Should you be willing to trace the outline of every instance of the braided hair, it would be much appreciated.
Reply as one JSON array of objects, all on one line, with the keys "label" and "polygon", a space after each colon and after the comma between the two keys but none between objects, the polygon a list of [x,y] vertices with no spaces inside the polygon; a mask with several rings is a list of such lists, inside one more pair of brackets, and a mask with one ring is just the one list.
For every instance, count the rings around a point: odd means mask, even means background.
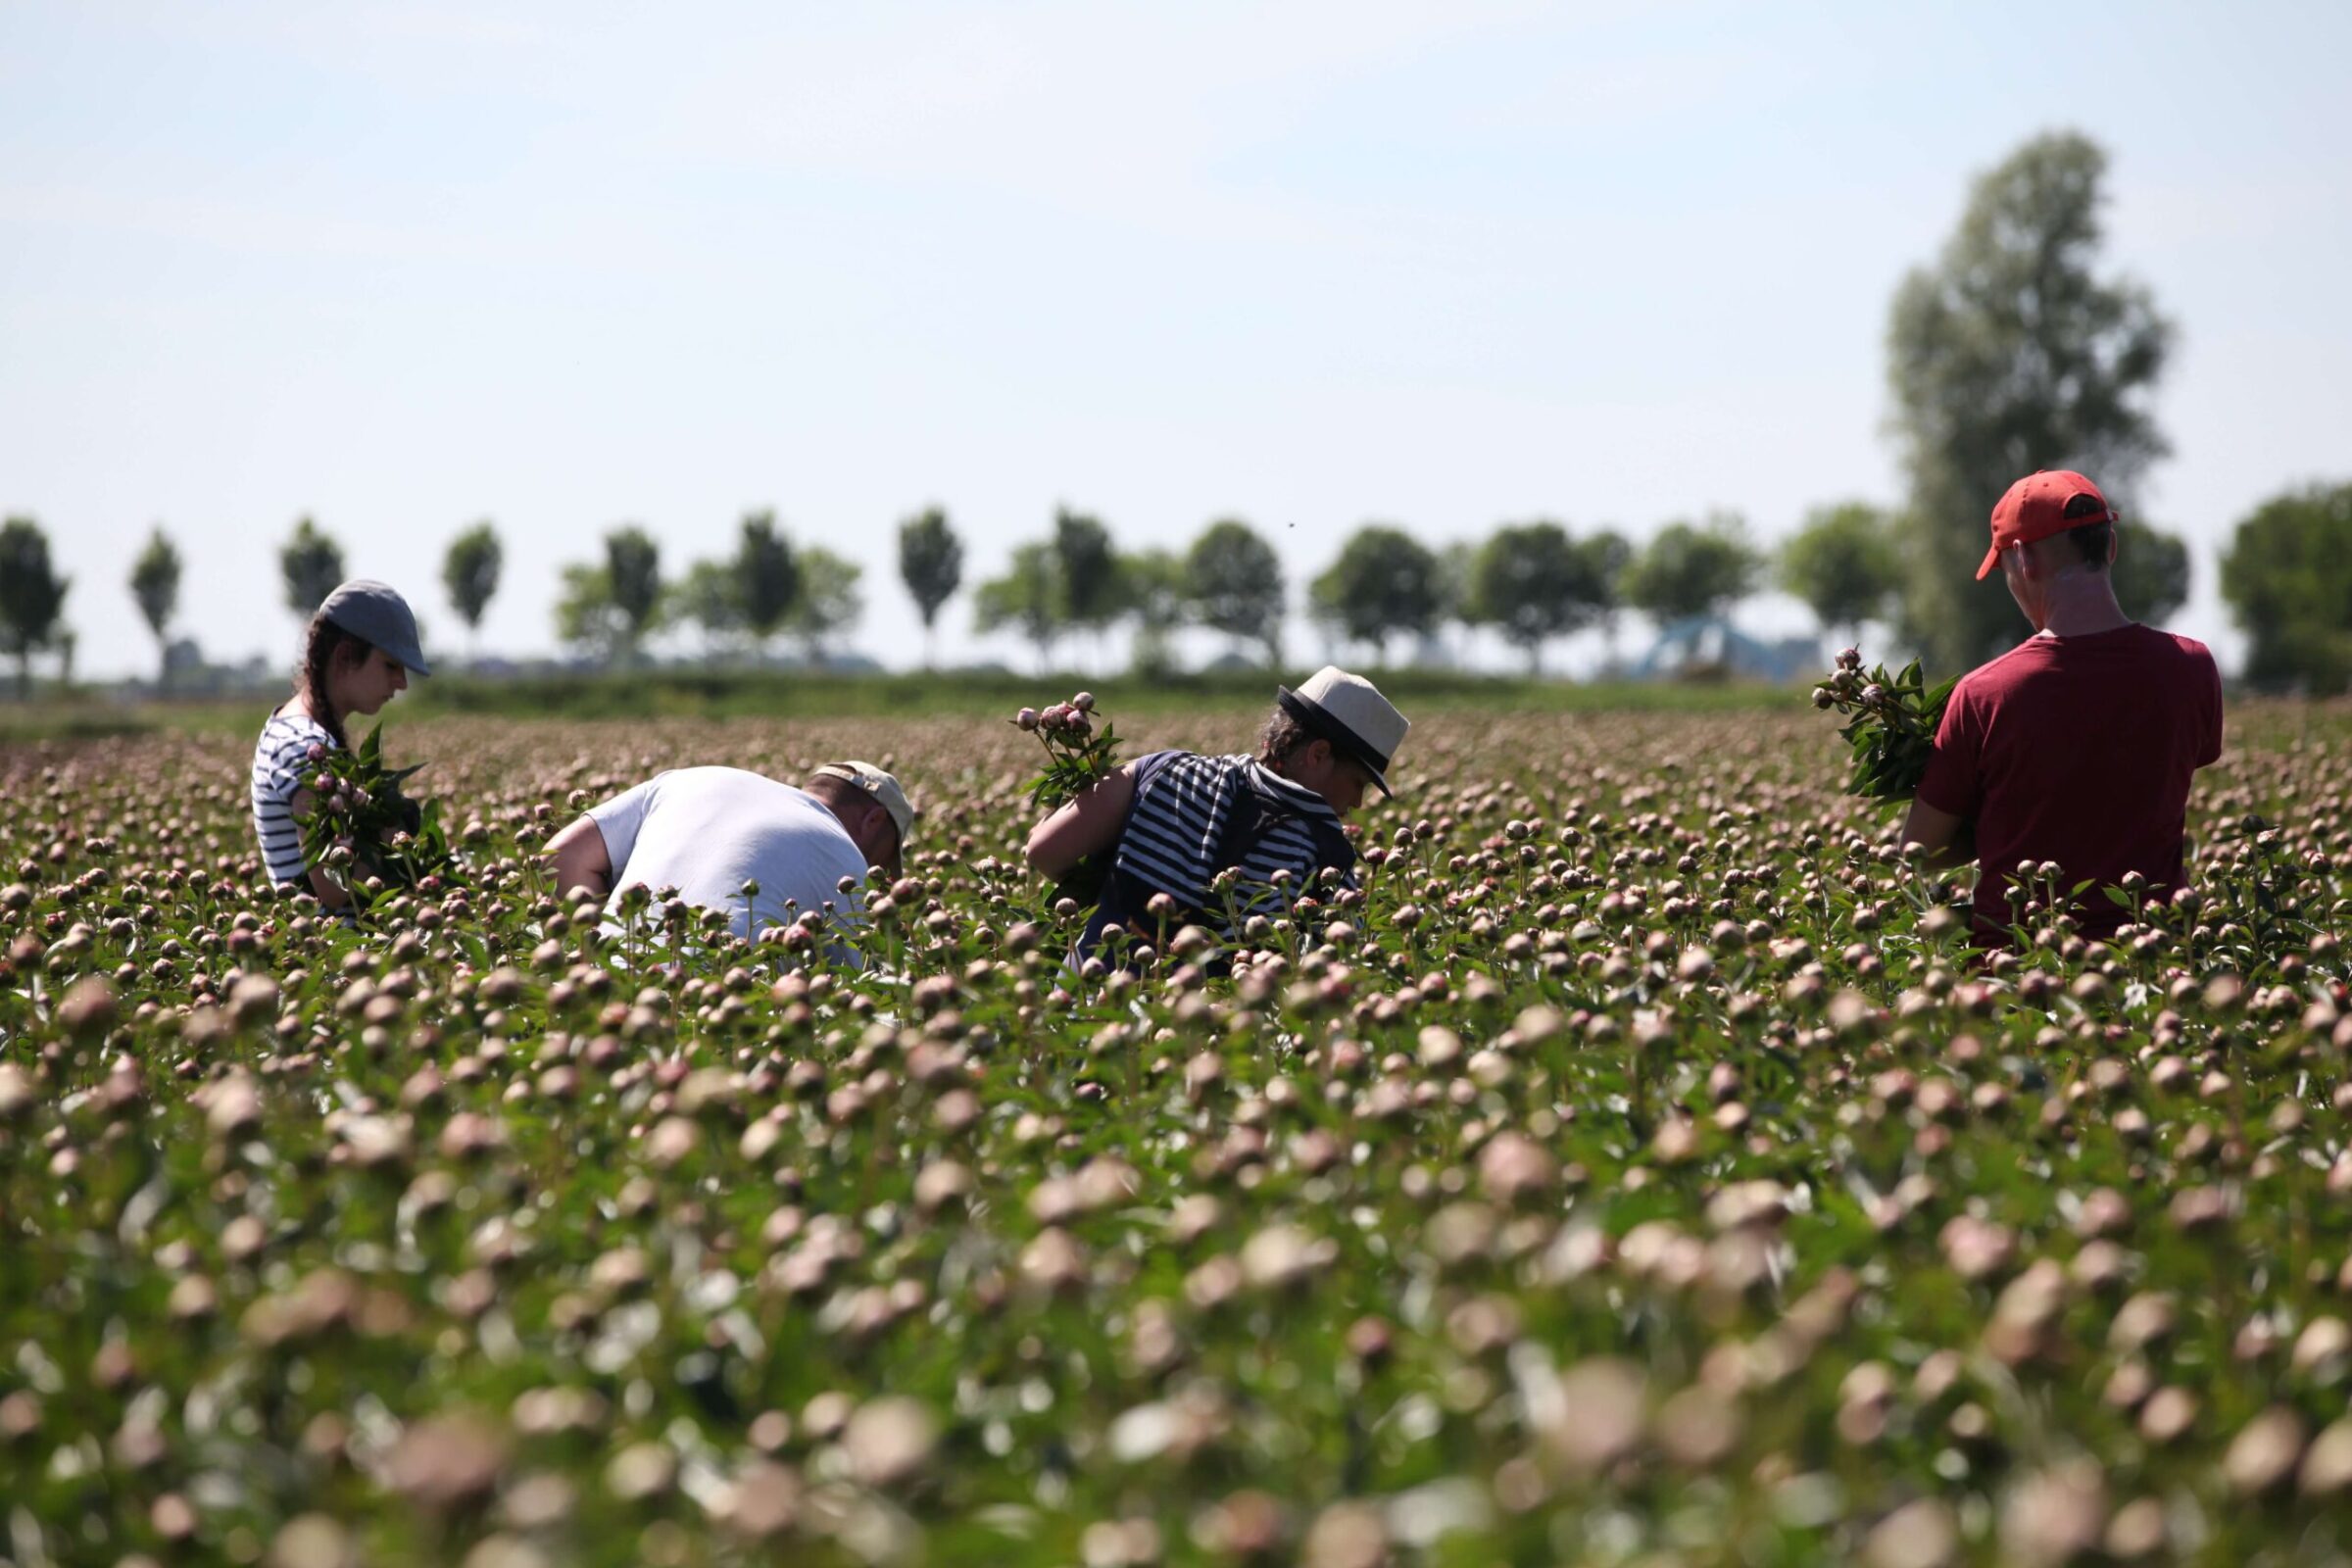
[{"label": "braided hair", "polygon": [[1278,706],[1267,719],[1258,737],[1258,760],[1262,764],[1276,768],[1287,762],[1297,752],[1316,738],[1286,710]]},{"label": "braided hair", "polygon": [[314,614],[307,632],[304,659],[297,675],[297,690],[306,700],[306,706],[338,746],[348,750],[349,743],[340,714],[335,711],[328,694],[328,674],[336,653],[347,646],[354,650],[354,660],[365,660],[374,646],[332,622],[322,614]]}]

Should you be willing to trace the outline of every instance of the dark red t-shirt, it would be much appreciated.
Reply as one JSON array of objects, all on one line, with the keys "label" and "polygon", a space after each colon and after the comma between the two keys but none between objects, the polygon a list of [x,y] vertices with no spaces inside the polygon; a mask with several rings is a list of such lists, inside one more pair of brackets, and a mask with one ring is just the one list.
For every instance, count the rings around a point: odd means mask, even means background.
[{"label": "dark red t-shirt", "polygon": [[2193,772],[2219,757],[2223,722],[2219,673],[2208,648],[2196,641],[2135,623],[2108,632],[2061,638],[2036,636],[1961,678],[1946,708],[1918,796],[1931,807],[1974,821],[1981,873],[1975,897],[1977,922],[2006,929],[2013,920],[2005,890],[2020,860],[2054,860],[2065,869],[2061,889],[2092,880],[2077,912],[2087,934],[2103,934],[2123,922],[2126,913],[2101,892],[2135,869],[2161,894],[2180,880],[2185,808]]}]

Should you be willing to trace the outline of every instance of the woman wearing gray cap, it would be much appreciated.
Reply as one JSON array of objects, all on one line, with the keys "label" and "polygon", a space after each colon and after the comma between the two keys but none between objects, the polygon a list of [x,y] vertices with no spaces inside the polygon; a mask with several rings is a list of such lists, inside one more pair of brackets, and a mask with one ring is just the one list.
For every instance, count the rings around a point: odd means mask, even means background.
[{"label": "woman wearing gray cap", "polygon": [[257,835],[268,873],[273,882],[306,887],[331,907],[345,902],[342,891],[304,860],[297,821],[309,805],[305,780],[327,750],[348,748],[344,725],[349,716],[373,714],[407,685],[408,674],[428,675],[413,612],[398,591],[373,579],[355,579],[338,586],[319,607],[309,624],[304,659],[293,695],[270,716],[257,744],[251,774],[251,797]]}]

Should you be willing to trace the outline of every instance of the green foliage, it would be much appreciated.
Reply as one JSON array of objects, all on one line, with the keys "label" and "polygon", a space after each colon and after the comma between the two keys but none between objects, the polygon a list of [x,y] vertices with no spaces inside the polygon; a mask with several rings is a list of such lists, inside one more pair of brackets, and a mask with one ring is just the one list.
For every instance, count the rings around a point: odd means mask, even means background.
[{"label": "green foliage", "polygon": [[1339,557],[1310,586],[1310,606],[1316,617],[1348,640],[1372,646],[1386,662],[1391,638],[1423,636],[1435,631],[1446,610],[1446,595],[1439,559],[1413,536],[1393,525],[1373,523],[1359,528],[1345,544]]},{"label": "green foliage", "polygon": [[2269,499],[2237,525],[2222,562],[2221,593],[2249,641],[2245,679],[2270,688],[2300,687],[2316,693],[2339,693],[2352,686],[2352,483],[2312,485]]},{"label": "green foliage", "polygon": [[862,615],[863,602],[859,582],[862,566],[817,546],[807,546],[799,554],[799,587],[783,624],[785,630],[803,641],[810,664],[823,664],[827,643],[855,625]]},{"label": "green foliage", "polygon": [[478,633],[480,621],[499,587],[503,564],[503,547],[493,524],[484,518],[459,534],[450,545],[443,564],[443,584],[449,601],[472,634]]},{"label": "green foliage", "polygon": [[663,599],[659,543],[640,527],[631,523],[606,534],[604,579],[608,603],[617,616],[619,631],[618,652],[626,661],[635,662],[644,638],[655,625]]},{"label": "green foliage", "polygon": [[1476,551],[1470,563],[1463,610],[1467,620],[1495,627],[1527,656],[1530,677],[1540,674],[1544,643],[1587,625],[1597,615],[1604,598],[1603,586],[1595,574],[1596,556],[1579,548],[1559,523],[1542,519],[1497,528]]},{"label": "green foliage", "polygon": [[1003,575],[983,582],[976,593],[974,624],[982,635],[1005,628],[1017,630],[1036,646],[1041,669],[1050,663],[1053,644],[1066,622],[1059,557],[1049,543],[1032,543],[1016,547]]},{"label": "green foliage", "polygon": [[938,612],[961,584],[964,549],[943,509],[933,506],[902,521],[899,532],[900,573],[916,605],[926,633],[926,663],[929,660],[928,647]]},{"label": "green foliage", "polygon": [[173,544],[158,525],[152,531],[146,544],[135,563],[128,582],[131,592],[152,634],[162,642],[174,616],[182,573],[182,562]]},{"label": "green foliage", "polygon": [[713,660],[737,655],[751,639],[739,567],[728,562],[699,561],[680,578],[665,589],[665,603],[661,618],[664,625],[691,623],[702,628],[706,658]]},{"label": "green foliage", "polygon": [[1892,608],[1902,582],[1902,561],[1895,518],[1866,502],[1852,501],[1814,510],[1799,530],[1782,545],[1777,564],[1779,585],[1808,606],[1826,633],[1855,635],[1864,622],[1884,619]]},{"label": "green foliage", "polygon": [[[1039,809],[1018,788],[1036,743],[1002,724],[428,721],[396,732],[432,765],[466,863],[373,901],[358,930],[234,865],[250,808],[220,781],[251,734],[0,752],[0,1479],[11,1562],[335,1564],[1247,1564],[2332,1562],[2345,1544],[2344,1121],[2352,718],[2339,705],[2250,705],[2190,803],[2192,882],[2094,946],[2067,927],[2050,875],[2034,874],[2013,952],[1971,950],[1961,881],[1903,860],[1810,714],[1426,713],[1397,760],[1398,799],[1364,805],[1358,887],[1313,889],[1227,946],[1179,932],[1158,955],[1066,964],[1078,917],[1004,856]],[[539,858],[582,802],[666,758],[748,765],[886,753],[935,817],[860,932],[858,970],[792,926],[735,938],[731,913],[563,895]],[[1127,739],[1207,748],[1246,729],[1243,712],[1161,708]]]},{"label": "green foliage", "polygon": [[2118,554],[2110,568],[2115,592],[2123,609],[2139,621],[2160,624],[2186,603],[2191,588],[2191,566],[2186,542],[2179,536],[2125,516],[2117,523]]},{"label": "green foliage", "polygon": [[741,520],[740,539],[733,566],[742,626],[761,644],[785,624],[803,591],[803,568],[788,541],[777,533],[772,510],[749,514]]},{"label": "green foliage", "polygon": [[1255,643],[1262,648],[1267,667],[1279,667],[1286,582],[1279,555],[1268,541],[1243,519],[1227,518],[1214,521],[1196,539],[1184,559],[1185,588],[1196,607],[1199,622],[1235,640],[1237,644]]},{"label": "green foliage", "polygon": [[382,764],[379,723],[352,750],[325,748],[309,764],[303,781],[310,794],[309,809],[298,817],[303,857],[344,891],[354,908],[364,913],[384,899],[428,885],[428,879],[451,876],[458,868],[434,802],[419,803],[407,796],[402,787],[423,764],[393,770]]},{"label": "green foliage", "polygon": [[[1119,742],[1112,725],[1105,719],[1096,731],[1096,699],[1091,692],[1080,692],[1067,702],[1051,705],[1041,710],[1023,707],[1011,721],[1017,730],[1034,735],[1046,753],[1046,766],[1026,785],[1031,808],[1050,813],[1076,800],[1119,768]],[[1055,883],[1053,897],[1090,907],[1100,901],[1115,860],[1115,849],[1088,857]]]},{"label": "green foliage", "polygon": [[1889,378],[1911,484],[1905,628],[1938,665],[1970,667],[2015,640],[2016,611],[1997,580],[1972,581],[1988,542],[1990,510],[2014,480],[2036,469],[2067,466],[2085,472],[2120,504],[2148,465],[2168,451],[2150,403],[2175,334],[2143,286],[2097,275],[2107,157],[2095,143],[2073,131],[2036,136],[1976,181],[1958,227],[1934,265],[1912,271],[1893,297],[1888,337]]},{"label": "green foliage", "polygon": [[1056,510],[1052,546],[1056,561],[1063,625],[1075,630],[1099,630],[1119,616],[1126,609],[1125,586],[1120,575],[1118,555],[1105,527],[1099,518],[1064,508]]},{"label": "green foliage", "polygon": [[1632,546],[1616,529],[1603,528],[1575,540],[1575,546],[1584,563],[1584,571],[1598,595],[1595,612],[1607,646],[1607,665],[1613,670],[1617,664],[1617,640],[1619,616],[1624,605],[1624,581],[1635,554]]},{"label": "green foliage", "polygon": [[1892,808],[1908,804],[1915,796],[1933,754],[1933,744],[1957,677],[1927,688],[1917,659],[1893,675],[1881,664],[1862,671],[1858,658],[1849,651],[1839,657],[1839,667],[1816,687],[1814,705],[1845,714],[1849,720],[1839,732],[1854,756],[1847,793]]},{"label": "green foliage", "polygon": [[313,615],[332,590],[348,578],[340,542],[317,527],[313,519],[307,515],[299,518],[292,534],[278,552],[287,608],[306,620]]},{"label": "green foliage", "polygon": [[572,564],[562,567],[562,589],[553,612],[558,640],[604,664],[616,662],[631,648],[629,624],[614,601],[610,570],[602,564]]},{"label": "green foliage", "polygon": [[142,616],[160,646],[158,689],[168,685],[171,672],[168,630],[176,611],[182,568],[181,558],[159,524],[152,529],[149,540],[136,560],[128,583]]},{"label": "green foliage", "polygon": [[1129,613],[1135,624],[1133,665],[1138,674],[1161,674],[1173,669],[1172,635],[1194,620],[1196,612],[1185,561],[1166,550],[1152,550],[1124,557],[1118,564]]},{"label": "green foliage", "polygon": [[30,661],[34,652],[51,647],[58,642],[63,604],[71,582],[57,574],[51,560],[47,535],[32,518],[19,516],[0,524],[0,648],[18,660],[20,700],[30,696]]},{"label": "green foliage", "polygon": [[1676,520],[1659,531],[1626,568],[1622,590],[1625,601],[1662,622],[1693,616],[1721,614],[1751,591],[1761,573],[1763,562],[1748,540],[1743,519],[1734,513],[1712,513],[1701,525]]}]

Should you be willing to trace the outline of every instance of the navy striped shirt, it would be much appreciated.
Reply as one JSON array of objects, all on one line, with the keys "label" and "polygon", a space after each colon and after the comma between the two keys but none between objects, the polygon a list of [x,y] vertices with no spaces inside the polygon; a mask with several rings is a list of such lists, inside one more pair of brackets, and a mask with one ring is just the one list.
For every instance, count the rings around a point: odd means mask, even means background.
[{"label": "navy striped shirt", "polygon": [[314,771],[309,753],[314,746],[336,750],[335,740],[323,726],[298,706],[270,715],[257,743],[251,773],[251,800],[257,837],[268,874],[273,882],[307,884],[309,867],[301,853],[299,830],[293,818],[290,801]]},{"label": "navy striped shirt", "polygon": [[[1218,851],[1232,810],[1245,790],[1256,795],[1262,826],[1240,862],[1234,901],[1237,907],[1256,912],[1279,912],[1307,888],[1326,863],[1309,822],[1322,823],[1326,833],[1338,827],[1340,817],[1323,798],[1245,756],[1207,757],[1174,751],[1139,759],[1139,785],[1116,859],[1116,869],[1203,911],[1220,911],[1227,901],[1210,887],[1221,869]],[[1287,892],[1273,883],[1275,874],[1286,871],[1292,875]],[[1351,867],[1345,867],[1345,886],[1355,885]]]}]

